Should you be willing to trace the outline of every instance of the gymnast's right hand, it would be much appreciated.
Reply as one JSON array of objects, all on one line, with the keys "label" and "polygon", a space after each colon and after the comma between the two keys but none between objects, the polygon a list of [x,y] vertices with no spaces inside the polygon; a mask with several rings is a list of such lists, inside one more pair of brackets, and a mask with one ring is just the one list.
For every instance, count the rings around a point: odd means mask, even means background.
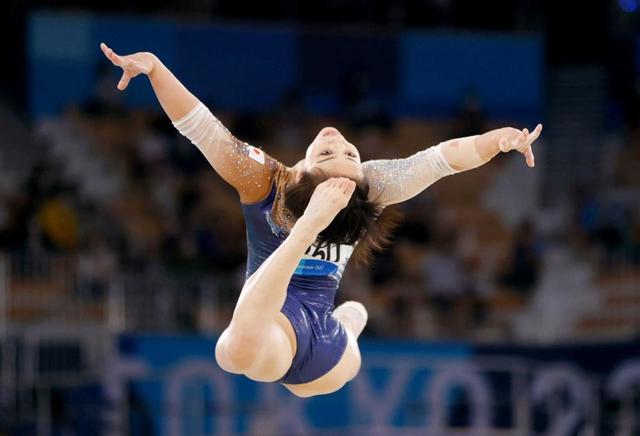
[{"label": "gymnast's right hand", "polygon": [[128,86],[130,80],[142,73],[143,74],[149,75],[155,66],[155,61],[156,57],[152,53],[146,52],[140,52],[129,55],[122,56],[118,55],[104,43],[100,43],[100,48],[108,59],[115,65],[123,69],[123,74],[117,86],[118,89],[122,91]]},{"label": "gymnast's right hand", "polygon": [[346,207],[355,189],[356,183],[348,178],[340,177],[336,178],[332,177],[317,185],[302,216],[297,220],[308,226],[307,230],[318,233],[328,227],[340,210]]}]

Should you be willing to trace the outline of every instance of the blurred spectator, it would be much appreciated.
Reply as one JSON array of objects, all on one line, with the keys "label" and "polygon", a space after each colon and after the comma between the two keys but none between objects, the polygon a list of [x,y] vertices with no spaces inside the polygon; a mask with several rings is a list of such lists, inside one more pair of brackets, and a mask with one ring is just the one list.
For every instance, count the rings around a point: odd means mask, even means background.
[{"label": "blurred spectator", "polygon": [[158,210],[160,218],[165,222],[170,222],[177,218],[177,213],[179,210],[179,203],[181,194],[186,184],[184,178],[180,175],[167,163],[160,162],[149,168],[149,174],[150,182],[148,187],[150,196],[154,207]]},{"label": "blurred spectator", "polygon": [[542,264],[542,249],[541,244],[536,234],[535,227],[531,221],[525,220],[518,226],[515,236],[515,240],[510,251],[510,255],[507,266],[500,280],[501,284],[505,286],[515,293],[524,296],[528,296],[537,283],[539,278]]},{"label": "blurred spectator", "polygon": [[586,186],[580,186],[575,188],[573,198],[573,213],[571,227],[570,227],[573,232],[573,241],[580,245],[588,243],[592,236],[596,231],[600,205],[594,193],[589,190]]},{"label": "blurred spectator", "polygon": [[473,306],[472,302],[475,298],[475,291],[472,279],[464,262],[457,253],[457,233],[452,229],[444,232],[436,238],[433,248],[427,252],[422,261],[422,270],[424,283],[428,296],[428,300],[434,311],[440,333],[445,336],[460,336],[470,327],[473,311]]},{"label": "blurred spectator", "polygon": [[[141,161],[146,165],[152,166],[166,161],[168,154],[168,139],[153,123],[155,122],[153,113],[137,111],[132,113],[131,118],[132,130],[131,134],[135,137],[135,141],[136,151]],[[166,118],[161,121],[168,123]]]},{"label": "blurred spectator", "polygon": [[61,194],[58,194],[45,199],[39,208],[37,212],[38,223],[42,233],[42,241],[46,249],[56,252],[69,252],[77,248],[79,235],[79,226],[77,214],[73,204],[69,197]]},{"label": "blurred spectator", "polygon": [[607,265],[611,265],[621,253],[624,247],[626,229],[627,225],[627,213],[628,211],[624,205],[612,203],[605,206],[599,218],[599,224],[596,231],[593,236],[594,241],[604,254],[603,262]]},{"label": "blurred spectator", "polygon": [[371,281],[374,286],[380,286],[394,279],[397,275],[397,265],[395,253],[394,249],[388,249],[381,252],[374,254],[374,262],[375,268],[371,268],[369,273]]},{"label": "blurred spectator", "polygon": [[394,244],[394,249],[397,259],[397,276],[392,283],[387,286],[391,289],[395,300],[395,309],[398,314],[396,318],[400,324],[396,326],[397,330],[392,330],[394,336],[400,336],[404,335],[415,336],[418,329],[419,312],[419,308],[424,306],[424,284],[422,278],[422,263],[426,250],[425,246],[404,240],[399,240]]},{"label": "blurred spectator", "polygon": [[108,287],[112,281],[116,272],[116,259],[106,240],[105,236],[98,232],[92,232],[86,239],[78,258],[78,291],[80,295],[87,296],[93,298],[100,298],[106,295]]},{"label": "blurred spectator", "polygon": [[403,219],[399,228],[395,231],[396,239],[402,239],[425,246],[431,243],[434,237],[433,232],[437,231],[435,211],[437,210],[437,205],[434,200],[428,193],[424,192],[420,197],[415,197],[403,203],[399,206],[403,213]]}]

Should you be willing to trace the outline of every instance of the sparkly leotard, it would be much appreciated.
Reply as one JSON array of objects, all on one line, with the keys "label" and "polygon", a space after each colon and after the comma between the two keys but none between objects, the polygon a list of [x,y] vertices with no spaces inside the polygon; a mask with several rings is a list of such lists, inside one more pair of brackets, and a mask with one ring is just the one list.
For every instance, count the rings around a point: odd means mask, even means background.
[{"label": "sparkly leotard", "polygon": [[[187,115],[174,122],[174,126],[197,146],[218,173],[229,183],[244,193],[264,192],[266,183],[271,187],[268,196],[254,204],[242,204],[242,210],[245,217],[248,251],[246,276],[250,277],[287,237],[286,231],[278,224],[283,217],[274,215],[274,211],[281,210],[282,201],[278,200],[283,188],[277,181],[282,169],[286,167],[260,150],[236,139],[200,101]],[[334,299],[345,268],[354,247],[347,245],[333,245],[325,249],[313,244],[302,257],[288,285],[286,301],[281,311],[290,321],[296,336],[297,350],[290,368],[280,382],[290,384],[306,383],[322,376],[338,363],[347,345],[347,336],[344,328],[333,315]],[[364,162],[362,168],[369,187],[369,198],[381,205],[397,203],[411,198],[442,177],[455,172],[446,161],[439,145],[418,152],[404,159],[389,159]]]},{"label": "sparkly leotard", "polygon": [[[289,320],[295,332],[297,345],[297,349],[290,368],[279,382],[290,384],[304,383],[317,379],[337,364],[344,352],[347,342],[347,336],[344,328],[333,315],[334,299],[345,267],[353,251],[353,245],[332,245],[320,248],[316,245],[311,245],[300,261],[288,285],[286,299],[281,311]],[[259,267],[286,238],[286,232],[274,222],[272,211],[277,187],[275,182],[270,193],[263,201],[249,205],[243,204],[242,208],[245,218],[248,248],[247,277],[254,273]]]}]

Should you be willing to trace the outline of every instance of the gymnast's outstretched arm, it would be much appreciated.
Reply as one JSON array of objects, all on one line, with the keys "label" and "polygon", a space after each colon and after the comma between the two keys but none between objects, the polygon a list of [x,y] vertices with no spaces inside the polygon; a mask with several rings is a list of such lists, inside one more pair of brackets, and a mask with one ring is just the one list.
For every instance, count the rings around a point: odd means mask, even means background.
[{"label": "gymnast's outstretched arm", "polygon": [[521,131],[513,128],[498,129],[479,135],[449,140],[416,153],[404,159],[394,159],[372,160],[363,163],[363,170],[370,187],[368,198],[384,205],[398,203],[410,199],[444,176],[476,168],[486,163],[499,153],[517,150],[525,155],[527,164],[534,167],[534,157],[531,146],[541,132],[543,126],[539,124],[531,134],[525,129]]},{"label": "gymnast's outstretched arm", "polygon": [[123,90],[127,87],[130,80],[140,74],[146,74],[163,109],[176,128],[196,145],[219,175],[237,190],[243,203],[252,203],[267,195],[271,186],[271,182],[276,171],[281,164],[258,148],[253,147],[237,139],[225,127],[172,73],[153,53],[141,52],[126,56],[119,56],[103,43],[101,48],[107,58],[115,65],[123,68],[123,75],[118,85],[118,89]]}]

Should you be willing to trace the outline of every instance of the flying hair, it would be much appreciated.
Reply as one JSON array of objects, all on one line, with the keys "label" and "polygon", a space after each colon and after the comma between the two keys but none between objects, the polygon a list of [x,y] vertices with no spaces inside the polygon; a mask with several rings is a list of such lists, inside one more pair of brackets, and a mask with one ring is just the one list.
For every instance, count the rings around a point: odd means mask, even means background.
[{"label": "flying hair", "polygon": [[[368,182],[353,180],[357,183],[354,191],[346,207],[339,212],[329,226],[318,235],[317,241],[320,245],[337,244],[355,245],[352,257],[357,265],[371,264],[374,252],[383,250],[389,244],[393,231],[400,224],[401,214],[394,209],[385,208],[381,203],[368,199],[369,187]],[[284,197],[285,206],[293,215],[296,219],[302,216],[317,185],[328,179],[330,175],[319,169],[312,172],[303,171],[299,181],[290,185],[286,189]]]}]

